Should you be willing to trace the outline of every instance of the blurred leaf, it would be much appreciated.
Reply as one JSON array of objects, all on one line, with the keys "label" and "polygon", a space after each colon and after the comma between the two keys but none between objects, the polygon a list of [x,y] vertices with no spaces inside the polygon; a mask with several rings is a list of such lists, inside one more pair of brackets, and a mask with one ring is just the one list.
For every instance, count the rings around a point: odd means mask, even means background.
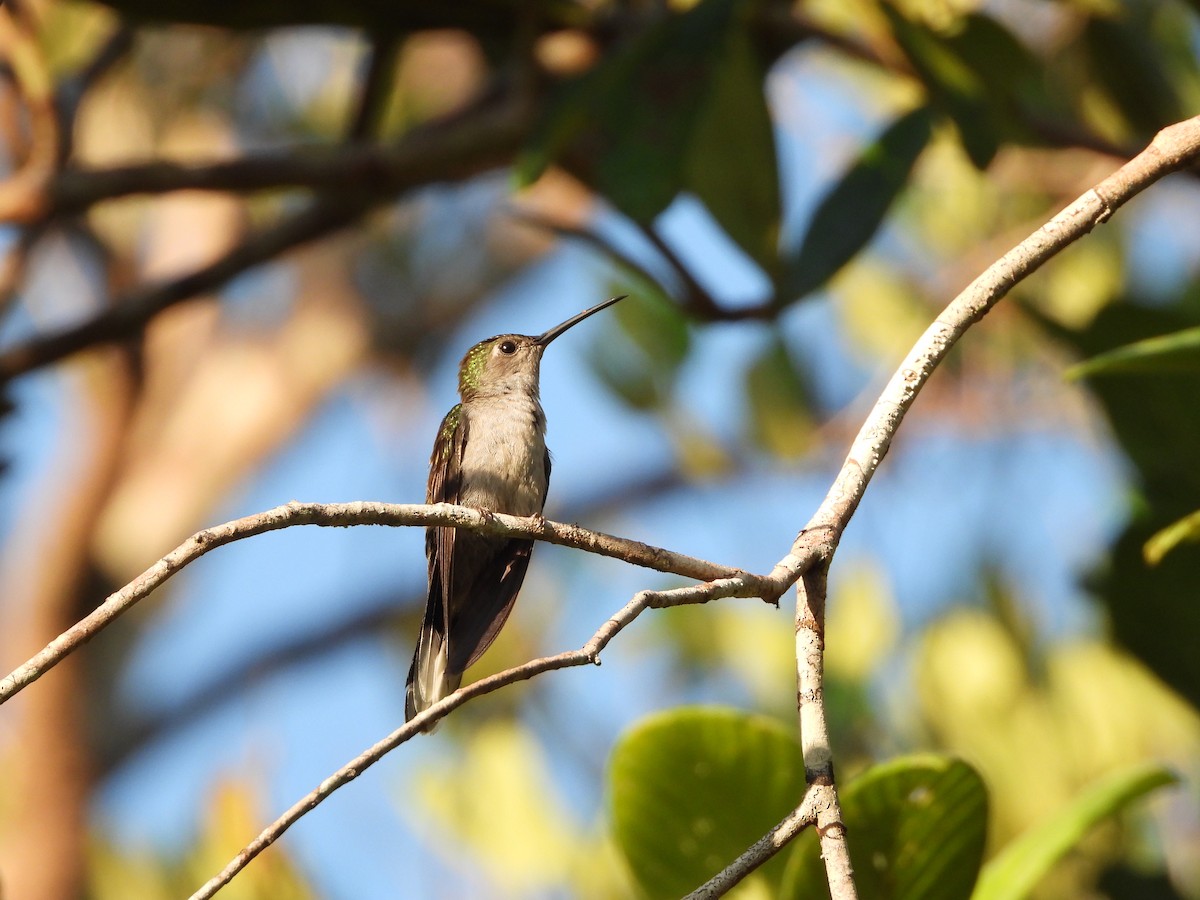
[{"label": "blurred leaf", "polygon": [[1200,373],[1200,327],[1194,327],[1139,341],[1095,356],[1068,369],[1065,374],[1067,378],[1073,379],[1098,374],[1130,372],[1145,373],[1165,373],[1169,372]]},{"label": "blurred leaf", "polygon": [[[805,791],[804,767],[799,744],[790,731],[771,720],[730,709],[678,709],[650,717],[623,735],[613,750],[609,775],[614,836],[644,892],[650,897],[678,897],[699,886],[735,858],[793,809]],[[760,869],[756,876],[777,881],[783,869],[778,858]]]},{"label": "blurred leaf", "polygon": [[743,0],[703,0],[685,13],[672,15],[631,40],[561,91],[517,165],[518,182],[529,184],[554,160],[559,160],[636,222],[649,224],[683,189],[693,189],[731,236],[753,259],[770,268],[780,214],[773,135],[763,90],[763,75],[742,22]]},{"label": "blurred leaf", "polygon": [[[399,31],[439,28],[462,28],[479,34],[496,36],[513,33],[520,19],[515,4],[488,2],[484,0],[466,0],[445,4],[431,4],[422,0],[292,0],[288,4],[273,0],[243,0],[237,3],[213,3],[206,0],[101,0],[133,20],[204,24],[236,29],[255,29],[293,25],[330,24]],[[536,5],[543,21],[569,25],[578,18],[569,0],[539,0]]]},{"label": "blurred leaf", "polygon": [[1153,535],[1144,545],[1144,555],[1148,565],[1157,565],[1165,555],[1180,544],[1187,541],[1200,542],[1200,509],[1180,519]]},{"label": "blurred leaf", "polygon": [[460,759],[444,760],[440,768],[422,772],[413,785],[426,809],[425,823],[434,823],[453,838],[454,845],[471,856],[506,894],[526,895],[545,889],[563,878],[576,853],[584,852],[584,844],[553,789],[542,745],[530,732],[509,719],[488,721],[470,733]]},{"label": "blurred leaf", "polygon": [[929,309],[927,301],[919,295],[910,277],[881,257],[867,257],[859,260],[840,274],[830,286],[839,317],[853,352],[857,358],[871,364],[880,359],[899,358],[928,327]]},{"label": "blurred leaf", "polygon": [[1149,136],[1164,126],[1185,117],[1184,106],[1177,92],[1173,79],[1164,66],[1164,52],[1152,40],[1144,22],[1096,16],[1089,19],[1082,37],[1090,62],[1090,69],[1097,83],[1101,85],[1132,129],[1141,136]]},{"label": "blurred leaf", "polygon": [[[960,760],[932,755],[920,755],[897,759],[874,767],[851,782],[842,792],[842,805],[859,896],[880,900],[966,900],[979,872],[985,845],[988,801],[986,788],[976,771]],[[791,853],[781,898],[807,898],[827,896],[826,879],[816,834],[810,830],[800,837]]]},{"label": "blurred leaf", "polygon": [[639,280],[637,287],[630,290],[631,297],[614,307],[612,316],[604,317],[607,323],[589,352],[589,358],[594,372],[615,394],[635,409],[648,410],[663,408],[668,404],[679,366],[687,356],[690,344],[687,322],[658,286]]},{"label": "blurred leaf", "polygon": [[1167,770],[1157,766],[1140,766],[1134,769],[1117,773],[1095,785],[1050,820],[1029,831],[1011,843],[985,866],[971,900],[1022,900],[1064,855],[1074,848],[1089,830],[1102,820],[1117,813],[1155,788],[1177,782],[1177,777]]},{"label": "blurred leaf", "polygon": [[809,393],[802,374],[791,358],[783,341],[776,335],[749,367],[745,376],[745,390],[752,437],[759,447],[781,458],[790,459],[801,457],[810,446],[813,428]]},{"label": "blurred leaf", "polygon": [[668,433],[677,458],[676,470],[686,480],[694,483],[726,476],[734,469],[734,461],[719,440],[700,424],[685,413],[670,415]]},{"label": "blurred leaf", "polygon": [[664,372],[673,372],[687,356],[690,340],[686,319],[672,303],[661,293],[646,293],[628,297],[614,308],[611,318],[619,324],[622,330],[646,357],[650,364]]},{"label": "blurred leaf", "polygon": [[[1041,145],[1043,138],[1029,126],[1034,121],[1054,122],[1059,128],[1070,123],[1074,116],[1061,82],[1053,82],[1047,76],[1045,64],[1003,25],[991,16],[972,12],[963,17],[959,26],[952,34],[932,38],[943,42],[954,56],[973,71],[986,96],[988,121],[998,138]],[[987,148],[986,138],[978,137],[980,149]],[[972,153],[972,161],[980,162]]]},{"label": "blurred leaf", "polygon": [[891,124],[878,139],[865,149],[851,168],[820,202],[797,252],[784,262],[782,291],[789,298],[800,298],[823,284],[864,247],[877,231],[893,201],[905,186],[912,168],[931,137],[931,116],[928,108],[922,107],[902,115]]},{"label": "blurred leaf", "polygon": [[921,24],[910,21],[891,5],[885,2],[881,6],[891,25],[893,34],[927,89],[931,100],[953,120],[958,129],[964,149],[977,168],[985,169],[996,153],[1000,140],[992,120],[992,110],[982,77],[944,39]]},{"label": "blurred leaf", "polygon": [[744,29],[735,29],[728,38],[725,65],[713,84],[711,97],[704,110],[688,152],[684,184],[700,198],[728,235],[773,278],[779,263],[778,240],[781,214],[774,133],[764,94],[764,74]]},{"label": "blurred leaf", "polygon": [[[1194,705],[1200,705],[1200,658],[1189,636],[1200,633],[1200,605],[1195,602],[1200,576],[1200,554],[1171,553],[1154,566],[1147,566],[1143,547],[1160,529],[1200,508],[1200,468],[1194,464],[1200,441],[1200,371],[1165,368],[1132,378],[1090,377],[1085,383],[1103,407],[1121,447],[1136,469],[1136,485],[1142,500],[1132,520],[1114,544],[1105,565],[1091,577],[1091,589],[1108,610],[1114,637]],[[1170,308],[1121,303],[1104,308],[1085,328],[1071,330],[1043,319],[1041,324],[1086,357],[1136,340],[1180,333],[1200,326],[1200,287]]]}]

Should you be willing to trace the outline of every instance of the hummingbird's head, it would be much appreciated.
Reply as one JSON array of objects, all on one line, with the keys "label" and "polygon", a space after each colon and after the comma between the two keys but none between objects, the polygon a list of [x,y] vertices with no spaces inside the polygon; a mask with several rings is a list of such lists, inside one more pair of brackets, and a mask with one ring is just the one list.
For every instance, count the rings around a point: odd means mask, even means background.
[{"label": "hummingbird's head", "polygon": [[544,350],[553,340],[572,327],[597,312],[623,299],[625,295],[611,298],[572,317],[540,335],[503,334],[488,339],[473,346],[462,360],[459,375],[459,391],[464,402],[481,394],[502,394],[522,391],[537,395],[541,360]]},{"label": "hummingbird's head", "polygon": [[463,358],[459,373],[459,393],[465,401],[477,395],[526,391],[537,392],[540,362],[545,346],[534,335],[506,334],[490,338],[473,346]]}]

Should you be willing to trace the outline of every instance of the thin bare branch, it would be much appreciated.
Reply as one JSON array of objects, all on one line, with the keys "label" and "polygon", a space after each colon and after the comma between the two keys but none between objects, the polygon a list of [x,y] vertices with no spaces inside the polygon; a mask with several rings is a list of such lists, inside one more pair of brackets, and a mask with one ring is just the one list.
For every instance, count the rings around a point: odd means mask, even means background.
[{"label": "thin bare branch", "polygon": [[816,820],[816,804],[819,790],[811,786],[806,792],[800,805],[745,851],[728,866],[698,888],[685,896],[682,900],[710,900],[723,896],[746,877],[769,860]]},{"label": "thin bare branch", "polygon": [[78,325],[16,345],[0,353],[0,383],[60,360],[88,347],[129,338],[139,333],[155,315],[175,304],[219,287],[248,269],[271,259],[294,247],[327,235],[353,222],[373,204],[361,200],[329,200],[316,203],[279,224],[255,234],[216,261],[177,279],[137,288],[107,304],[104,311]]},{"label": "thin bare branch", "polygon": [[119,23],[101,44],[92,58],[73,76],[62,81],[54,92],[60,138],[57,163],[61,169],[73,153],[75,119],[81,102],[88,91],[128,54],[134,43],[134,29],[127,24]]},{"label": "thin bare branch", "polygon": [[635,276],[650,285],[656,286],[665,295],[670,296],[670,292],[662,284],[660,279],[643,266],[596,231],[554,220],[540,213],[518,207],[510,207],[506,212],[516,221],[551,233],[558,237],[576,240],[595,249],[618,266],[627,270]]},{"label": "thin bare branch", "polygon": [[[797,700],[809,792],[805,800],[815,795],[816,819],[832,898],[846,900],[856,896],[845,832],[835,782],[823,701],[823,675],[825,579],[838,542],[909,408],[934,371],[960,337],[1015,286],[1053,256],[1109,218],[1114,211],[1157,180],[1200,159],[1200,115],[1163,129],[1146,149],[1080,197],[985,270],[945,308],[906,356],[868,415],[826,497],[794,542],[791,554],[779,563],[773,575],[790,584],[793,575],[802,576],[797,587],[796,627],[798,688]],[[709,882],[720,887],[702,896],[717,897],[778,850],[768,834]],[[778,825],[770,834],[781,835]],[[800,822],[791,834],[800,832]],[[792,816],[800,816],[803,805]]]},{"label": "thin bare branch", "polygon": [[294,823],[322,802],[333,792],[353,780],[388,753],[468,701],[549,671],[600,663],[600,653],[616,635],[631,623],[647,608],[662,608],[743,595],[745,589],[739,576],[666,591],[642,591],[603,624],[581,648],[533,660],[480,680],[456,691],[416,716],[336,771],[279,817],[236,855],[224,869],[191,895],[190,900],[204,900],[213,896],[253,859],[273,843]]},{"label": "thin bare branch", "polygon": [[726,578],[736,583],[736,595],[776,601],[787,584],[656,547],[567,524],[551,522],[538,518],[522,518],[445,504],[424,505],[362,502],[323,504],[294,502],[200,531],[112,595],[89,614],[0,681],[0,705],[32,683],[184,567],[217,547],[270,531],[302,525],[345,527],[356,525],[415,526],[447,526],[500,535],[527,537],[624,560],[632,564],[709,582]]},{"label": "thin bare branch", "polygon": [[378,135],[387,107],[387,103],[393,87],[396,61],[401,42],[399,34],[381,34],[372,36],[358,100],[347,133],[347,140],[352,143]]},{"label": "thin bare branch", "polygon": [[806,570],[797,585],[796,627],[797,699],[800,732],[806,779],[814,798],[814,818],[832,900],[858,900],[834,772],[833,755],[826,716],[823,688],[825,636],[824,630],[828,567],[826,563]]},{"label": "thin bare branch", "polygon": [[1147,148],[1077,199],[991,265],[946,306],[905,357],[868,416],[853,443],[842,468],[818,510],[796,540],[795,553],[817,550],[822,557],[829,557],[863,495],[870,480],[888,450],[901,421],[929,377],[969,327],[985,315],[1011,288],[1037,270],[1042,264],[1102,223],[1133,197],[1163,177],[1200,159],[1200,115],[1162,129]]},{"label": "thin bare branch", "polygon": [[[301,244],[320,238],[351,224],[371,208],[388,201],[405,190],[434,180],[462,178],[508,161],[528,128],[529,116],[525,103],[499,103],[494,109],[453,126],[434,127],[412,134],[390,152],[386,167],[373,178],[343,183],[344,192],[315,202],[305,210],[247,239],[217,261],[169,282],[141,287],[112,301],[102,313],[74,327],[20,344],[0,354],[0,382],[59,360],[89,346],[135,336],[157,313],[173,305],[219,287],[248,269]],[[231,162],[228,167],[261,166],[264,160]],[[379,152],[373,148],[351,148],[344,152],[370,154]],[[190,171],[189,167],[166,166],[172,170]],[[286,168],[283,160],[274,161]]]}]

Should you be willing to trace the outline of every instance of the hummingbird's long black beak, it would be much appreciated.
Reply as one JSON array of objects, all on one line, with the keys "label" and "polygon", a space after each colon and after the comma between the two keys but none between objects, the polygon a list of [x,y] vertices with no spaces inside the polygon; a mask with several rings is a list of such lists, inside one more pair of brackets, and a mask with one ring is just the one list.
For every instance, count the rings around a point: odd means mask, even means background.
[{"label": "hummingbird's long black beak", "polygon": [[627,297],[629,295],[620,295],[604,301],[575,315],[558,325],[536,337],[534,343],[544,347],[567,330],[585,319]]}]

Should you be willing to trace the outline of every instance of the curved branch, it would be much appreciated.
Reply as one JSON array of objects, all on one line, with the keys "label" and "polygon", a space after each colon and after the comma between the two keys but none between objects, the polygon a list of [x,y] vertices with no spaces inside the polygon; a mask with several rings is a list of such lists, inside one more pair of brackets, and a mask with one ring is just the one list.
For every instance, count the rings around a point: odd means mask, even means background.
[{"label": "curved branch", "polygon": [[425,710],[330,775],[316,788],[298,801],[241,850],[225,868],[191,895],[190,900],[207,900],[225,885],[255,857],[273,843],[294,823],[326,799],[331,793],[354,779],[389,752],[431,726],[462,704],[506,686],[554,670],[600,663],[600,653],[616,635],[636,619],[645,609],[670,607],[738,596],[746,596],[742,577],[731,577],[667,591],[642,591],[603,624],[580,649],[536,659],[485,678],[459,689]]},{"label": "curved branch", "polygon": [[1164,176],[1200,160],[1200,115],[1164,128],[1143,151],[1085,193],[997,260],[950,302],[913,346],[882,392],[855,439],[835,481],[815,514],[799,535],[793,552],[819,549],[819,555],[828,558],[854,512],[910,406],[935,369],[963,335],[1016,285],[1061,251],[1105,221],[1121,206]]},{"label": "curved branch", "polygon": [[[798,703],[808,784],[824,793],[809,824],[817,824],[832,898],[856,897],[844,828],[837,796],[823,705],[823,669],[825,577],[838,542],[910,406],[935,369],[962,335],[1016,285],[1056,254],[1106,220],[1122,205],[1164,176],[1194,163],[1200,156],[1200,119],[1199,115],[1161,130],[1147,148],[1083,195],[990,266],[949,304],[906,355],[867,417],[825,499],[795,540],[790,556],[778,566],[804,575],[797,591],[796,625],[797,629]],[[710,881],[724,887],[698,896],[718,896],[781,848],[771,835],[793,837],[804,825],[780,832],[783,822]],[[800,816],[803,805],[792,816]]]},{"label": "curved branch", "polygon": [[736,596],[759,597],[774,603],[788,585],[770,576],[766,578],[646,544],[539,518],[522,518],[447,504],[396,504],[365,502],[330,504],[293,502],[266,511],[234,520],[198,532],[107,599],[90,614],[57,637],[34,656],[0,680],[0,704],[5,703],[187,565],[220,546],[274,530],[302,525],[345,527],[356,525],[414,526],[446,526],[505,536],[527,537],[624,560],[633,564],[707,582],[723,579],[736,584]]},{"label": "curved branch", "polygon": [[753,844],[728,866],[699,887],[685,896],[682,900],[709,900],[723,896],[750,874],[773,857],[805,829],[815,822],[819,791],[811,785],[800,804],[765,835]]}]

